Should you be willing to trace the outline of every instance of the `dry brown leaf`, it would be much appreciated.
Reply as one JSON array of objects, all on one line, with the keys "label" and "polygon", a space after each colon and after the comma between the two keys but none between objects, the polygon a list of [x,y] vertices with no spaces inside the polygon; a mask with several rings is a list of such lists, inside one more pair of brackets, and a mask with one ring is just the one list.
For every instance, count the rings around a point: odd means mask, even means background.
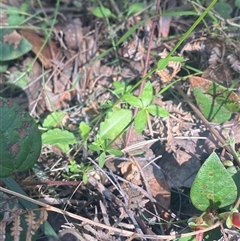
[{"label": "dry brown leaf", "polygon": [[37,55],[39,59],[46,69],[48,69],[52,67],[52,65],[51,60],[55,58],[53,57],[56,57],[58,53],[58,49],[55,43],[56,42],[50,41],[52,42],[48,43],[42,48],[43,44],[44,44],[45,40],[38,35],[38,34],[33,31],[29,30],[20,30],[21,35],[27,39],[32,45],[33,47],[32,51],[33,51],[35,55]]},{"label": "dry brown leaf", "polygon": [[184,45],[184,46],[181,51],[182,55],[186,50],[186,52],[199,51],[200,51],[203,45],[202,45],[203,43],[206,39],[206,37],[201,37],[196,39],[195,39]]},{"label": "dry brown leaf", "polygon": [[162,218],[169,218],[169,214],[164,210],[168,210],[170,206],[171,196],[171,191],[167,181],[163,178],[153,178],[147,183],[149,184],[152,195],[161,205],[164,208],[162,208],[158,206],[157,205],[158,211],[161,214]]},{"label": "dry brown leaf", "polygon": [[14,45],[14,49],[17,49],[22,39],[22,36],[15,30],[9,34],[5,34],[3,37],[4,38],[4,42],[9,44],[10,45]]},{"label": "dry brown leaf", "polygon": [[141,180],[140,172],[138,168],[135,164],[135,163],[130,160],[128,161],[126,161],[119,164],[118,166],[123,174],[124,174],[124,178],[129,181],[133,182],[134,184],[139,185]]}]

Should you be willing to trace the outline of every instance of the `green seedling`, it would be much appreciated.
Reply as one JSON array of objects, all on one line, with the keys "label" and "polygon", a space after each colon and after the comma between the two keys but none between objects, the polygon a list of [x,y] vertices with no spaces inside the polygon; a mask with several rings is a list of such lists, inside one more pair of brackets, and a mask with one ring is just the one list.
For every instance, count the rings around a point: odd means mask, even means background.
[{"label": "green seedling", "polygon": [[124,95],[123,98],[127,103],[134,107],[139,108],[139,110],[134,120],[134,126],[137,133],[138,133],[142,132],[145,127],[147,122],[148,116],[150,114],[154,116],[165,117],[169,116],[169,114],[167,110],[153,103],[155,97],[153,94],[153,88],[151,83],[147,82],[144,87],[141,97],[139,98],[129,93]]}]

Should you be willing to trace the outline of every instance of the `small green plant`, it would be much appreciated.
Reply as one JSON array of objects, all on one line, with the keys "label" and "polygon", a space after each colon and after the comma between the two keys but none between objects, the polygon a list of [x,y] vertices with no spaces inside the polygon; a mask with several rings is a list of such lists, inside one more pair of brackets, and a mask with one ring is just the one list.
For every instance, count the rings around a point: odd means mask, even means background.
[{"label": "small green plant", "polygon": [[155,104],[153,104],[154,97],[152,84],[149,82],[147,82],[144,87],[141,97],[137,97],[132,94],[128,93],[123,96],[123,99],[129,104],[134,107],[139,108],[139,110],[134,120],[134,126],[137,133],[138,133],[142,132],[145,127],[147,122],[148,116],[150,114],[154,116],[165,117],[169,116],[169,114],[167,110]]},{"label": "small green plant", "polygon": [[88,180],[88,177],[87,172],[93,169],[91,165],[85,165],[84,163],[76,164],[78,163],[74,160],[71,160],[66,170],[67,174],[63,174],[63,178],[64,177],[68,179],[72,179],[76,180],[79,176],[82,177],[83,182],[86,184]]},{"label": "small green plant", "polygon": [[[190,197],[193,205],[199,210],[203,212],[200,216],[195,216],[189,219],[189,226],[195,230],[201,230],[212,225],[217,221],[222,219],[227,220],[228,226],[234,226],[239,228],[239,216],[238,211],[234,209],[229,212],[225,212],[220,214],[218,214],[219,209],[230,208],[231,210],[231,206],[236,200],[239,195],[238,191],[240,183],[236,183],[231,175],[223,165],[220,160],[216,153],[213,152],[209,157],[204,163],[200,169],[195,179],[191,188]],[[239,186],[237,188],[236,184]]]},{"label": "small green plant", "polygon": [[50,114],[45,118],[45,119],[42,126],[45,131],[42,135],[42,140],[43,144],[55,145],[56,146],[61,149],[64,153],[68,153],[70,150],[70,145],[73,145],[78,143],[77,139],[74,135],[74,134],[67,130],[62,129],[64,128],[60,128],[57,126],[61,125],[62,120],[65,114],[64,112],[54,112]]},{"label": "small green plant", "polygon": [[132,116],[132,111],[130,110],[125,109],[113,108],[113,111],[108,112],[104,121],[100,123],[100,127],[98,132],[96,136],[96,140],[91,144],[88,146],[90,150],[100,152],[99,159],[98,159],[100,168],[101,167],[103,167],[107,153],[118,156],[119,156],[123,155],[121,151],[117,149],[111,148],[111,143],[124,132],[131,122]]}]

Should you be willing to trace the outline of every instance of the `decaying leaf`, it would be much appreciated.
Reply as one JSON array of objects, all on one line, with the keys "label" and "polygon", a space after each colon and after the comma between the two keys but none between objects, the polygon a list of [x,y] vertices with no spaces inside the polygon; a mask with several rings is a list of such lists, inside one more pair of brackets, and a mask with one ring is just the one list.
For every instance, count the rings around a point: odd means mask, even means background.
[{"label": "decaying leaf", "polygon": [[215,67],[217,64],[221,62],[221,52],[219,48],[218,47],[214,47],[211,52],[211,54],[209,58],[209,63],[211,67]]},{"label": "decaying leaf", "polygon": [[230,63],[232,68],[238,73],[240,73],[240,62],[238,58],[233,54],[231,54],[227,56],[227,58],[229,62]]},{"label": "decaying leaf", "polygon": [[52,60],[57,57],[58,49],[55,42],[52,41],[44,46],[43,47],[45,40],[38,35],[38,34],[33,31],[27,30],[20,30],[21,35],[25,38],[31,43],[33,47],[32,51],[33,51],[35,55],[37,55],[39,59],[46,69],[48,69],[52,67],[52,63],[51,60]]},{"label": "decaying leaf", "polygon": [[181,51],[182,55],[186,50],[186,52],[199,51],[201,50],[203,42],[206,40],[206,37],[201,37],[196,39],[195,39],[184,45],[184,46]]},{"label": "decaying leaf", "polygon": [[26,213],[26,218],[25,218],[28,225],[28,228],[26,236],[26,240],[32,240],[32,237],[39,228],[43,222],[47,220],[47,215],[48,217],[47,211],[44,208],[40,209],[40,214],[38,218],[34,210],[28,210],[27,215]]},{"label": "decaying leaf", "polygon": [[22,39],[22,36],[15,30],[9,34],[7,34],[3,36],[4,40],[4,42],[10,44],[10,45],[14,45],[14,49],[17,49]]},{"label": "decaying leaf", "polygon": [[15,214],[15,216],[13,222],[13,226],[11,228],[11,236],[12,236],[14,240],[20,240],[20,234],[22,230],[23,232],[23,228],[21,227],[20,216],[19,214]]},{"label": "decaying leaf", "polygon": [[140,183],[140,178],[141,178],[139,169],[133,161],[129,160],[130,161],[126,161],[119,164],[118,166],[123,174],[124,174],[124,178],[129,181],[133,182],[134,184],[139,185]]},{"label": "decaying leaf", "polygon": [[145,50],[143,45],[141,41],[141,40],[136,37],[135,39],[128,43],[129,42],[125,42],[120,50],[120,54],[124,56],[122,57],[133,59],[135,61],[139,61],[143,58]]}]

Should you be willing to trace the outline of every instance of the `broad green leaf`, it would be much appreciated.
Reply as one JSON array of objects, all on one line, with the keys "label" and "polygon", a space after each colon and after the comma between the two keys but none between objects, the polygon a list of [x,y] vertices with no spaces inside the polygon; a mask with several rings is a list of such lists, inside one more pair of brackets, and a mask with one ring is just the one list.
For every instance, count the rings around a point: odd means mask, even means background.
[{"label": "broad green leaf", "polygon": [[23,171],[27,170],[33,166],[36,162],[40,154],[41,148],[41,135],[39,131],[35,122],[29,114],[19,106],[8,99],[2,98],[0,96],[0,177],[5,177],[10,176],[13,172],[18,171]]},{"label": "broad green leaf", "polygon": [[210,80],[201,77],[193,76],[189,78],[193,91],[194,95],[199,106],[201,110],[204,115],[208,120],[213,122],[222,123],[226,121],[231,117],[232,113],[239,112],[240,110],[240,97],[235,93],[229,89],[222,86]]},{"label": "broad green leaf", "polygon": [[153,90],[151,82],[147,81],[145,85],[142,92],[141,99],[144,107],[146,107],[152,102],[153,96]]},{"label": "broad green leaf", "polygon": [[98,7],[96,7],[96,8],[92,10],[92,14],[99,18],[102,18],[107,17],[107,18],[112,16],[112,14],[110,10],[109,9],[102,6]]},{"label": "broad green leaf", "polygon": [[120,109],[113,112],[112,113],[110,117],[106,117],[105,121],[103,121],[100,125],[99,135],[101,139],[113,139],[117,137],[127,126],[130,122],[132,117],[132,113],[131,110],[121,109]]},{"label": "broad green leaf", "polygon": [[0,74],[3,73],[5,73],[8,68],[9,64],[8,62],[4,62],[0,61]]},{"label": "broad green leaf", "polygon": [[238,191],[238,195],[240,198],[240,170],[238,170],[232,177],[235,182],[237,186]]},{"label": "broad green leaf", "polygon": [[25,13],[28,12],[28,11],[30,7],[30,2],[26,2],[28,1],[24,2],[23,2],[20,7],[20,11]]},{"label": "broad green leaf", "polygon": [[209,86],[207,90],[207,93],[213,96],[215,101],[229,111],[234,112],[232,113],[239,112],[240,110],[240,97],[235,93],[228,88],[222,86],[214,82],[210,81]]},{"label": "broad green leaf", "polygon": [[167,58],[163,58],[159,60],[157,66],[157,70],[162,70],[166,68],[169,62],[169,58],[165,57]]},{"label": "broad green leaf", "polygon": [[165,117],[169,116],[169,112],[166,109],[161,107],[157,105],[151,105],[146,108],[146,109],[151,115],[161,117]]},{"label": "broad green leaf", "polygon": [[61,111],[59,112],[53,112],[46,117],[43,122],[43,127],[46,128],[50,129],[51,128],[55,127],[59,124],[60,124],[65,114],[65,112]]},{"label": "broad green leaf", "polygon": [[233,9],[230,4],[229,4],[223,0],[221,0],[217,2],[214,7],[215,11],[222,17],[228,19],[226,18],[231,18],[231,14],[233,10]]},{"label": "broad green leaf", "polygon": [[99,157],[98,159],[99,167],[102,168],[103,168],[106,158],[106,153],[104,152],[102,152]]},{"label": "broad green leaf", "polygon": [[145,110],[140,110],[137,114],[134,120],[134,127],[137,133],[141,133],[144,129],[146,125],[147,121],[147,114]]},{"label": "broad green leaf", "polygon": [[83,121],[81,123],[80,121],[79,127],[79,131],[80,135],[83,140],[87,140],[88,137],[91,130],[90,126],[88,125]]},{"label": "broad green leaf", "polygon": [[235,6],[239,8],[240,8],[240,0],[235,0]]},{"label": "broad green leaf", "polygon": [[43,144],[54,145],[61,149],[64,153],[68,153],[70,149],[70,145],[76,144],[77,142],[77,141],[74,135],[70,132],[66,130],[63,130],[56,128],[52,130],[49,130],[46,132],[42,134],[42,140]]},{"label": "broad green leaf", "polygon": [[140,11],[144,8],[144,4],[142,3],[135,3],[129,6],[127,15],[130,16],[128,15],[132,14],[136,13]]},{"label": "broad green leaf", "polygon": [[0,50],[1,48],[0,55],[0,61],[7,61],[16,59],[20,57],[28,52],[32,49],[32,45],[24,38],[22,38],[18,44],[9,44],[9,42],[7,42],[6,37],[9,37],[13,32],[14,31],[10,29],[0,28]]},{"label": "broad green leaf", "polygon": [[135,107],[139,108],[143,108],[143,105],[141,99],[133,95],[128,93],[129,94],[125,94],[123,97],[124,100],[129,104]]},{"label": "broad green leaf", "polygon": [[17,14],[15,15],[11,15],[8,17],[8,21],[9,25],[13,26],[17,26],[24,22],[25,19],[24,16],[22,16]]},{"label": "broad green leaf", "polygon": [[213,99],[213,97],[205,93],[205,92],[202,88],[196,87],[197,88],[193,88],[193,92],[196,99],[198,105],[201,111],[206,118],[210,121],[218,123],[223,123],[229,120],[232,115],[232,112],[231,112],[225,108],[224,107],[223,105],[216,102],[216,99]]},{"label": "broad green leaf", "polygon": [[19,71],[15,71],[13,72],[12,72],[9,76],[7,81],[9,85],[15,86],[23,89],[24,88],[28,85],[29,81],[28,78],[25,73]]},{"label": "broad green leaf", "polygon": [[123,152],[119,150],[115,149],[109,149],[106,151],[113,155],[118,156],[122,156],[123,154]]},{"label": "broad green leaf", "polygon": [[236,200],[237,196],[237,188],[231,176],[225,168],[216,153],[213,152],[203,164],[199,170],[191,188],[190,194],[191,200],[194,206],[201,211],[205,211],[209,208],[213,208],[217,209],[225,207],[232,204]]},{"label": "broad green leaf", "polygon": [[92,144],[88,145],[88,148],[93,151],[98,151],[102,150],[102,148],[95,144]]},{"label": "broad green leaf", "polygon": [[127,82],[122,83],[118,81],[114,81],[116,82],[113,82],[114,87],[114,91],[113,92],[117,95],[121,94],[122,95],[126,93],[131,87],[130,85],[127,85]]}]

